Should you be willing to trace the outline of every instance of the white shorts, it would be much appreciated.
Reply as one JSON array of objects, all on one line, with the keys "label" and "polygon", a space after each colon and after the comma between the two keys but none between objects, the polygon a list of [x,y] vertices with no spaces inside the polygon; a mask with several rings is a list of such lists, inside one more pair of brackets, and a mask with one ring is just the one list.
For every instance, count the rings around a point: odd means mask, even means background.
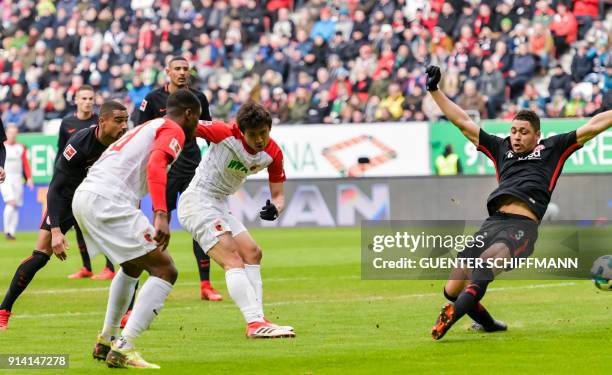
[{"label": "white shorts", "polygon": [[22,180],[5,180],[0,186],[0,190],[2,194],[3,199],[5,203],[8,201],[15,201],[17,206],[23,206],[23,198],[24,188]]},{"label": "white shorts", "polygon": [[76,220],[82,232],[87,246],[88,252],[92,258],[102,251],[114,264],[121,264],[140,257],[154,250],[158,246],[153,239],[155,229],[141,210],[128,202],[112,200],[94,193],[77,189],[73,199],[72,208]]},{"label": "white shorts", "polygon": [[191,233],[193,237],[200,245],[206,254],[218,241],[218,237],[226,232],[230,232],[234,237],[241,233],[246,231],[245,226],[236,218],[230,212],[226,200],[192,192],[187,191],[180,195],[177,211],[177,215],[180,223],[185,229]]}]

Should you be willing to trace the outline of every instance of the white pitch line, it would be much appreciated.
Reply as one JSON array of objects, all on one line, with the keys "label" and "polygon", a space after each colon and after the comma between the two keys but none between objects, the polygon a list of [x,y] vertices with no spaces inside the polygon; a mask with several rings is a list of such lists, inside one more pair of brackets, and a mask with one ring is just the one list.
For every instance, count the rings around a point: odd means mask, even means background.
[{"label": "white pitch line", "polygon": [[[317,303],[339,303],[362,302],[381,301],[390,300],[388,301],[416,298],[433,297],[440,296],[442,293],[422,293],[420,294],[408,294],[393,296],[374,296],[343,299],[309,300],[281,301],[277,302],[266,303],[264,307],[269,307],[287,305],[293,305]],[[96,311],[94,312],[73,312],[55,313],[27,314],[15,315],[12,319],[45,318],[70,317],[79,316],[104,316],[104,311]],[[539,284],[511,287],[488,288],[487,292],[497,292],[521,290],[550,288],[555,287],[564,287],[578,285],[574,282],[562,282],[564,283]],[[173,311],[192,310],[199,308],[199,306],[185,306],[183,307],[168,307],[164,309]],[[236,308],[232,302],[228,304],[218,304],[219,307],[226,308]]]}]

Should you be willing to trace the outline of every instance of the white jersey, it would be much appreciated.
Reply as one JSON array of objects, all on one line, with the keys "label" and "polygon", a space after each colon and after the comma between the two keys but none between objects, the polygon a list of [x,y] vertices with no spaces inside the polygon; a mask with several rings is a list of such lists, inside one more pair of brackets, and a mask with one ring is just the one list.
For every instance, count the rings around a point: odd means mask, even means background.
[{"label": "white jersey", "polygon": [[30,178],[31,174],[30,167],[27,158],[26,149],[24,145],[19,143],[9,144],[5,142],[4,144],[6,151],[6,159],[4,169],[6,173],[6,182],[22,183],[23,177]]},{"label": "white jersey", "polygon": [[222,197],[235,193],[245,181],[246,177],[267,168],[269,175],[269,181],[273,183],[282,182],[286,180],[283,164],[283,155],[280,148],[271,138],[269,143],[263,151],[257,152],[251,150],[245,142],[242,133],[236,124],[231,125],[216,121],[200,121],[196,131],[196,136],[204,138],[211,143],[208,151],[196,170],[196,173],[187,190],[202,192],[208,195]]},{"label": "white jersey", "polygon": [[152,120],[129,131],[118,140],[110,145],[91,168],[87,176],[77,190],[92,192],[110,199],[118,199],[136,204],[148,193],[147,178],[147,164],[152,150],[160,150],[169,154],[175,161],[182,149],[185,138],[182,128],[174,122],[165,118],[160,118]]}]

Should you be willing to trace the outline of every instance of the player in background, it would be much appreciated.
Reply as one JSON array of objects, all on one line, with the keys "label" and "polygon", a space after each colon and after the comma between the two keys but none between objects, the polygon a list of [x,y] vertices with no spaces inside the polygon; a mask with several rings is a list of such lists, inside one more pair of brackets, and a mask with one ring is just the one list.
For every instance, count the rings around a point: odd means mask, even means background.
[{"label": "player in background", "polygon": [[0,184],[2,184],[5,180],[6,174],[4,170],[4,168],[6,157],[6,150],[4,144],[5,139],[6,141],[6,136],[4,126],[2,121],[0,118]]},{"label": "player in background", "polygon": [[449,99],[437,88],[442,74],[437,66],[430,66],[427,70],[427,90],[447,118],[482,152],[493,161],[497,171],[498,187],[488,196],[487,205],[489,216],[475,235],[484,237],[484,247],[474,245],[459,253],[459,257],[483,259],[483,267],[471,269],[458,268],[453,270],[444,288],[444,296],[451,301],[443,307],[431,332],[435,340],[441,339],[454,323],[467,313],[485,332],[507,330],[506,324],[495,321],[480,302],[489,284],[505,269],[488,267],[487,259],[508,259],[531,256],[538,236],[538,226],[546,210],[564,163],[573,152],[579,149],[588,141],[612,126],[612,111],[600,113],[576,130],[541,139],[540,120],[534,112],[527,110],[519,111],[512,121],[509,137],[502,138],[488,134],[482,129],[458,106]]},{"label": "player in background", "polygon": [[6,159],[4,168],[6,175],[6,179],[0,188],[5,204],[3,216],[4,230],[5,236],[7,240],[14,240],[19,220],[19,209],[23,204],[23,177],[31,191],[34,186],[25,146],[17,142],[18,128],[15,126],[9,126],[6,130],[6,139],[4,146],[6,150]]},{"label": "player in background", "polygon": [[277,326],[265,319],[263,309],[263,287],[260,267],[262,252],[245,227],[229,211],[226,198],[238,190],[247,177],[264,169],[268,170],[271,198],[261,210],[260,217],[265,220],[275,220],[285,206],[284,191],[285,174],[283,167],[283,155],[281,149],[270,137],[272,121],[269,113],[259,104],[250,101],[240,108],[237,115],[237,124],[230,125],[220,122],[200,122],[196,130],[196,136],[204,138],[210,142],[210,146],[187,190],[180,197],[178,207],[178,218],[183,227],[189,231],[211,258],[224,268],[228,292],[240,309],[247,323],[246,337],[256,338],[294,337],[293,328]]},{"label": "player in background", "polygon": [[[167,248],[170,238],[168,212],[166,204],[167,169],[179,155],[186,139],[191,140],[201,112],[201,107],[198,98],[188,90],[180,89],[168,96],[166,117],[152,120],[129,131],[118,141],[111,145],[90,170],[86,178],[76,191],[72,205],[75,218],[83,230],[84,237],[91,255],[102,252],[121,267],[111,283],[103,328],[96,341],[93,354],[95,359],[105,359],[109,367],[160,368],[143,359],[135,348],[135,341],[159,313],[176,280],[178,274]],[[124,329],[120,332],[120,321],[132,298],[138,278],[144,270],[150,275],[138,293],[132,313]],[[151,196],[154,213],[153,226],[139,208],[140,201],[149,192]]]},{"label": "player in background", "polygon": [[[75,92],[75,98],[76,112],[71,115],[64,117],[61,122],[58,138],[58,152],[56,158],[56,162],[61,157],[61,152],[65,147],[69,138],[78,131],[89,127],[98,124],[99,119],[97,114],[93,111],[95,93],[93,87],[88,85],[83,85]],[[82,260],[82,266],[80,270],[68,276],[69,279],[89,278],[102,280],[107,279],[112,279],[114,276],[114,266],[106,257],[106,264],[102,271],[98,274],[94,275],[92,271],[91,262],[80,228],[76,225],[74,226],[78,245]]]},{"label": "player in background", "polygon": [[[208,100],[202,92],[193,89],[188,86],[190,66],[187,60],[183,57],[178,56],[170,59],[165,71],[170,81],[165,86],[151,91],[146,96],[135,115],[135,124],[142,124],[153,119],[162,117],[166,115],[166,102],[169,95],[179,89],[189,89],[199,100],[202,110],[200,119],[210,121],[211,117]],[[175,209],[178,195],[186,189],[193,177],[196,169],[201,160],[201,152],[195,139],[187,141],[181,154],[169,171],[168,176],[166,199],[169,214]],[[219,301],[223,300],[221,294],[213,288],[210,282],[210,259],[202,250],[198,243],[194,239],[192,242],[193,250],[197,263],[200,279],[200,295],[202,300]]]},{"label": "player in background", "polygon": [[113,101],[107,101],[101,107],[99,124],[76,132],[69,140],[56,164],[47,195],[47,211],[43,216],[34,251],[17,268],[8,290],[0,306],[0,330],[6,330],[11,313],[13,305],[19,296],[27,287],[38,271],[46,265],[53,253],[62,261],[66,258],[65,250],[69,246],[63,235],[76,224],[71,207],[74,192],[85,177],[89,168],[109,145],[121,137],[127,129],[128,113],[126,108],[120,103]]}]

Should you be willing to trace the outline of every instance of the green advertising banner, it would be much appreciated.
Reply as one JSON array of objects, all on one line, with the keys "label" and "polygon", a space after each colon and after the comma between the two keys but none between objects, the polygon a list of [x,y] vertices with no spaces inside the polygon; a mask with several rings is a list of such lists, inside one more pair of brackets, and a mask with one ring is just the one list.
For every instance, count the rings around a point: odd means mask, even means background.
[{"label": "green advertising banner", "polygon": [[47,184],[51,181],[57,149],[57,141],[58,137],[55,135],[45,135],[38,133],[34,134],[20,134],[18,137],[18,142],[23,144],[26,146],[28,159],[32,170],[32,175],[35,183],[40,184]]},{"label": "green advertising banner", "polygon": [[[492,162],[483,154],[477,151],[476,147],[464,137],[462,133],[450,122],[431,123],[430,134],[432,164],[432,174],[436,174],[435,167],[435,159],[443,153],[445,147],[448,143],[453,146],[454,152],[458,155],[462,165],[464,174],[472,175],[477,174],[488,174],[495,175],[495,170]],[[612,173],[612,130],[608,130],[587,143],[583,148],[575,152],[567,161],[563,169],[564,173]],[[541,125],[542,137],[546,138],[558,134],[574,130],[586,123],[587,119],[543,119]],[[502,137],[508,137],[511,125],[509,121],[484,121],[481,125],[488,133]]]}]

